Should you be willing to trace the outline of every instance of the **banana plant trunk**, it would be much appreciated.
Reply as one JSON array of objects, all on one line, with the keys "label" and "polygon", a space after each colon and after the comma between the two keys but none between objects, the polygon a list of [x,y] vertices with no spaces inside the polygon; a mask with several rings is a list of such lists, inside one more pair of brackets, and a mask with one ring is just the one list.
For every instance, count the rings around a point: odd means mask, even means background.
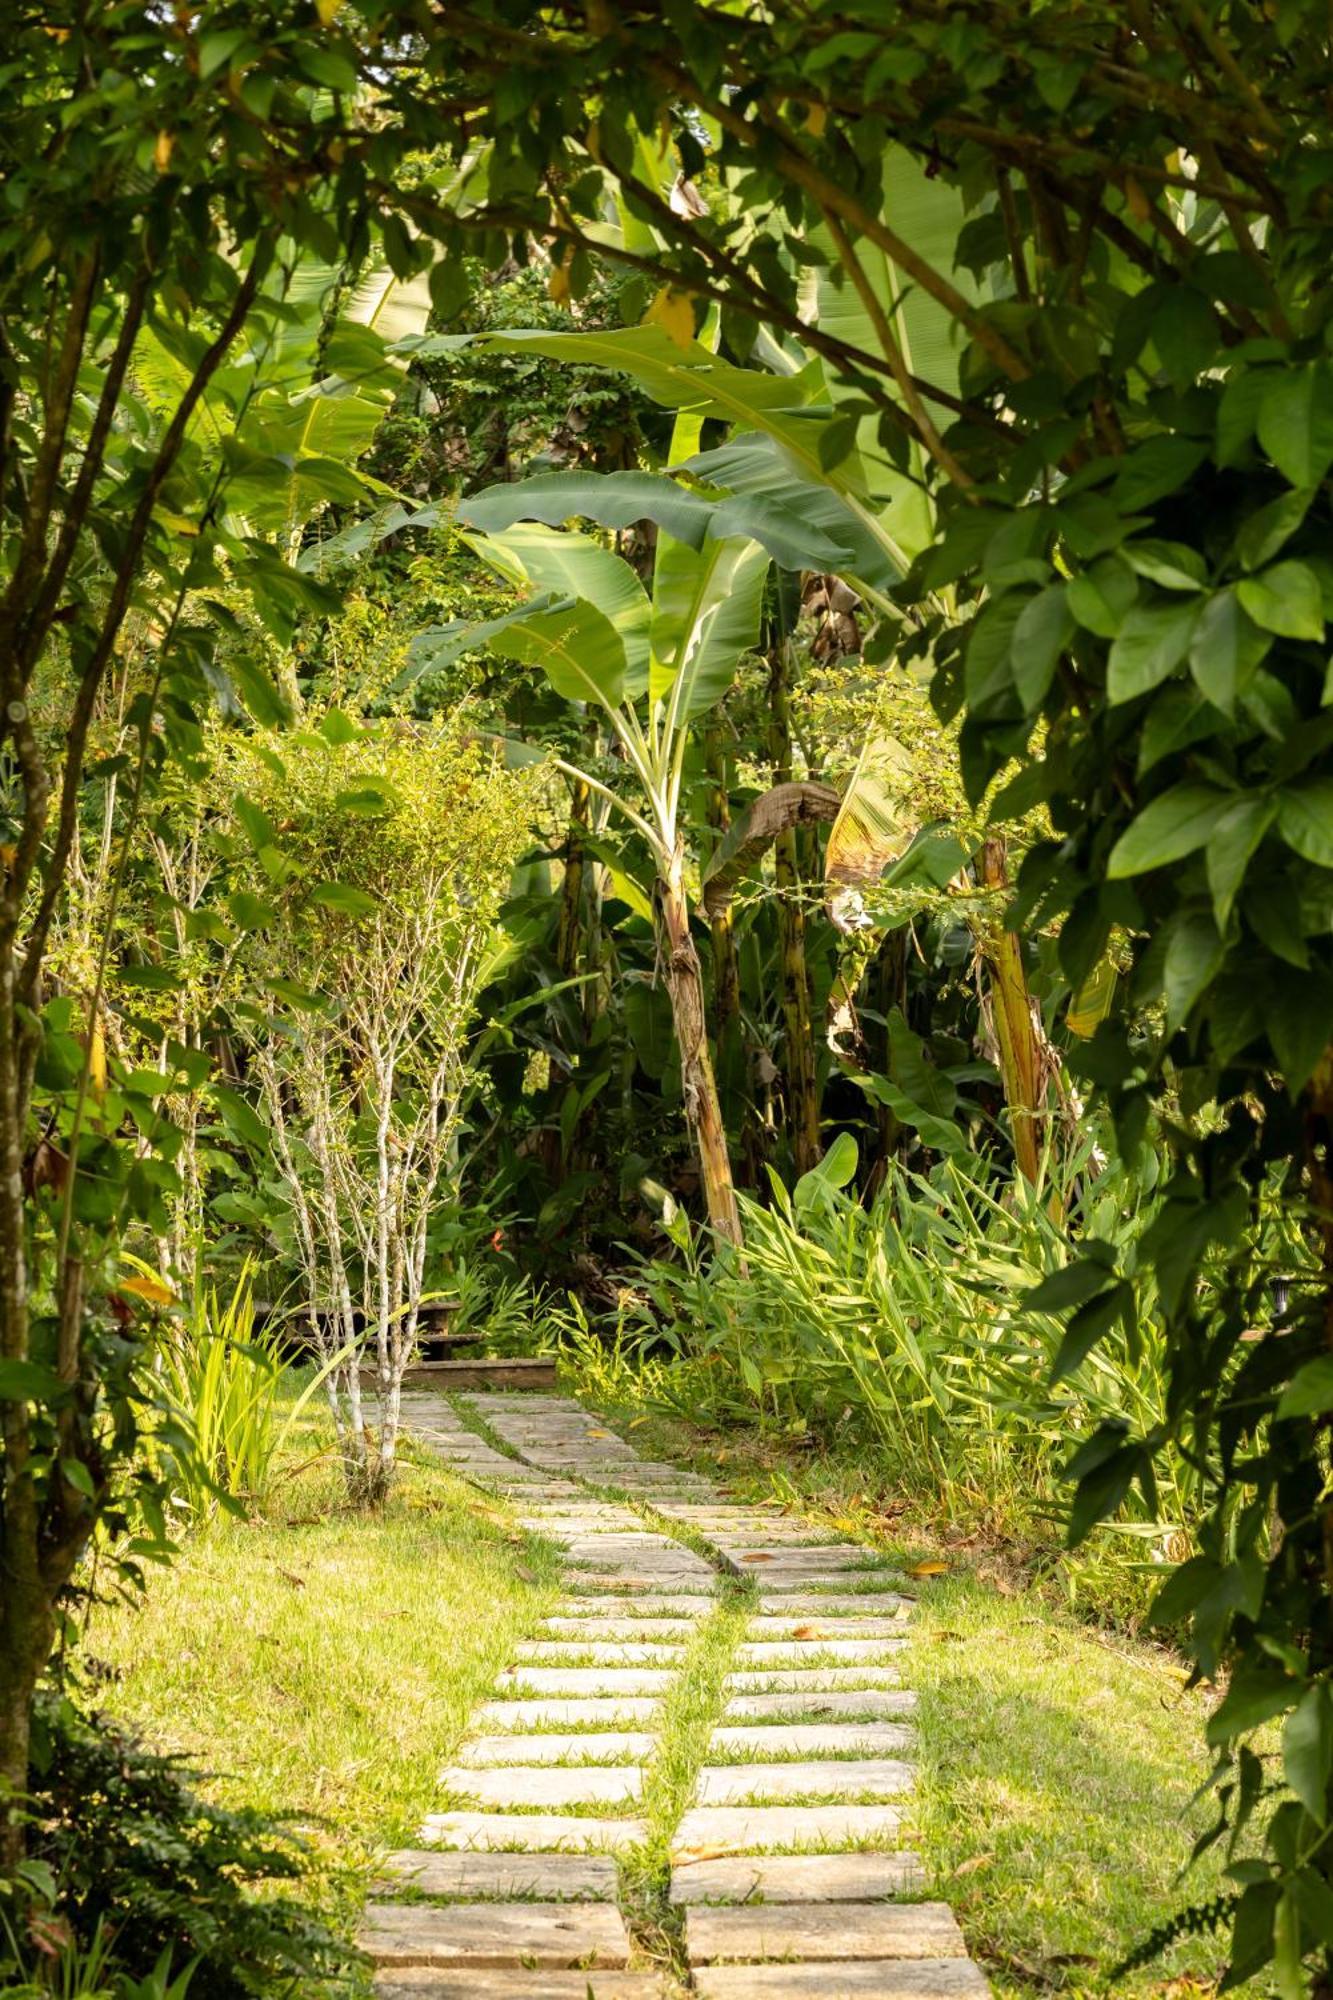
[{"label": "banana plant trunk", "polygon": [[[985,949],[990,975],[993,1022],[1017,1165],[1025,1178],[1034,1185],[1039,1177],[1046,1071],[1022,959],[1020,939],[1014,932],[1000,928],[988,938]],[[1001,889],[1008,887],[1005,843],[992,838],[984,843],[980,859],[981,878],[986,887]]]},{"label": "banana plant trunk", "polygon": [[[806,917],[797,830],[793,827],[779,833],[775,843],[780,994],[784,1036],[788,1123],[794,1163],[798,1175],[812,1170],[820,1161],[820,1110],[806,937]],[[790,782],[792,775],[792,738],[789,703],[789,653],[787,640],[778,637],[771,650],[769,690],[771,779],[774,785]]]},{"label": "banana plant trunk", "polygon": [[690,928],[689,904],[684,887],[684,853],[679,842],[659,883],[659,906],[663,936],[666,979],[680,1059],[685,1110],[698,1155],[710,1224],[720,1239],[741,1245],[741,1227],[725,1133],[707,1035],[705,1000],[700,963]]}]

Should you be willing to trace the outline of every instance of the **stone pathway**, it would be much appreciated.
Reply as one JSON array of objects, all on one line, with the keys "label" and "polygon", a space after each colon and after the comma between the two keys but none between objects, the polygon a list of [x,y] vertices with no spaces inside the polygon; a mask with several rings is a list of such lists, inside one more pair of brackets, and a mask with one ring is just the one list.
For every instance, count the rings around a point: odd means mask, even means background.
[{"label": "stone pathway", "polygon": [[[514,1500],[521,1524],[562,1546],[568,1595],[501,1673],[412,1848],[389,1857],[391,1879],[367,1910],[362,1942],[377,1963],[380,2000],[656,2000],[691,1991],[702,2000],[853,2000],[984,2000],[990,1991],[946,1905],[920,1898],[921,1864],[900,1842],[911,1815],[914,1698],[899,1682],[911,1601],[873,1553],[757,1507],[732,1503],[693,1472],[644,1459],[578,1403],[555,1396],[474,1394],[466,1405],[506,1450],[489,1445],[441,1398],[405,1395],[404,1420],[421,1443],[463,1476]],[[661,1713],[727,1575],[752,1583],[749,1621],[734,1651],[693,1797],[671,1840],[670,1902],[684,1948],[676,1973],[638,1964],[619,1906],[617,1857],[641,1851],[648,1829],[639,1814],[659,1739]],[[710,1551],[709,1561],[673,1533],[647,1527],[641,1511],[589,1489],[613,1489]]]}]

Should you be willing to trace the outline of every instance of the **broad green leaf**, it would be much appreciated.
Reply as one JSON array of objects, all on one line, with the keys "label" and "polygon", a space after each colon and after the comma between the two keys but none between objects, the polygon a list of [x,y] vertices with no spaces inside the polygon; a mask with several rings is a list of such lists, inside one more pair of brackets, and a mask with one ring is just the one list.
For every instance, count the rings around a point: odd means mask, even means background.
[{"label": "broad green leaf", "polygon": [[1280,471],[1297,488],[1317,486],[1333,462],[1333,372],[1325,359],[1298,365],[1290,365],[1265,373],[1257,424],[1258,440]]},{"label": "broad green leaf", "polygon": [[487,564],[512,583],[530,585],[535,591],[583,600],[614,628],[623,646],[622,692],[637,693],[646,685],[652,612],[642,585],[629,563],[585,534],[521,521],[497,535],[469,535],[465,538]]},{"label": "broad green leaf", "polygon": [[1333,778],[1321,778],[1281,792],[1278,796],[1278,824],[1281,835],[1286,844],[1307,860],[1322,868],[1333,869]]},{"label": "broad green leaf", "polygon": [[1259,509],[1245,521],[1236,538],[1236,554],[1243,567],[1249,570],[1258,569],[1270,561],[1302,523],[1317,490],[1314,486],[1306,486],[1283,495]]},{"label": "broad green leaf", "polygon": [[1223,943],[1211,914],[1200,911],[1182,913],[1172,923],[1168,932],[1163,973],[1163,991],[1166,1003],[1168,1028],[1174,1028],[1184,1023],[1195,1005],[1217,974],[1223,958]]},{"label": "broad green leaf", "polygon": [[310,899],[320,906],[339,914],[361,917],[374,915],[378,906],[375,899],[364,891],[345,883],[329,882],[316,885],[310,891]]},{"label": "broad green leaf", "polygon": [[740,537],[707,542],[697,551],[664,535],[659,538],[654,575],[651,634],[652,672],[651,699],[664,700],[678,675],[682,678],[675,709],[680,720],[690,720],[709,709],[732,686],[742,656],[758,643],[768,553],[755,542]]},{"label": "broad green leaf", "polygon": [[1108,697],[1113,704],[1131,700],[1157,686],[1171,674],[1187,656],[1200,615],[1200,604],[1193,598],[1177,603],[1136,604],[1126,615],[1111,646],[1108,665]]},{"label": "broad green leaf", "polygon": [[1071,579],[1067,588],[1067,606],[1081,627],[1104,639],[1115,639],[1139,594],[1137,579],[1127,564],[1115,555],[1105,555],[1093,563],[1090,568]]},{"label": "broad green leaf", "polygon": [[1217,930],[1224,932],[1236,896],[1240,890],[1248,864],[1276,815],[1276,801],[1266,797],[1242,797],[1221,816],[1208,840],[1205,859]]},{"label": "broad green leaf", "polygon": [[513,621],[493,644],[494,650],[543,669],[556,692],[567,699],[593,703],[614,709],[626,694],[628,667],[623,640],[615,625],[596,606],[581,598],[571,603]]},{"label": "broad green leaf", "polygon": [[54,1370],[42,1364],[29,1360],[0,1358],[0,1402],[50,1402],[59,1396],[64,1385]]},{"label": "broad green leaf", "polygon": [[[903,567],[889,555],[884,536],[872,524],[863,505],[827,482],[816,483],[798,475],[777,439],[751,431],[684,460],[682,469],[737,495],[750,495],[779,503],[785,510],[798,512],[804,522],[850,553],[832,567],[871,600],[883,600],[902,578]],[[673,441],[673,464],[677,462]]]},{"label": "broad green leaf", "polygon": [[1275,1414],[1278,1420],[1321,1415],[1333,1409],[1333,1355],[1320,1355],[1303,1365],[1295,1374],[1280,1399]]},{"label": "broad green leaf", "polygon": [[277,913],[271,904],[250,892],[242,890],[234,893],[228,899],[228,909],[233,920],[240,929],[249,931],[267,928],[275,921]]},{"label": "broad green leaf", "polygon": [[1058,581],[1046,587],[1025,605],[1014,627],[1010,649],[1014,682],[1027,714],[1040,707],[1051,685],[1060,656],[1067,646],[1076,628],[1068,603],[1067,584]]},{"label": "broad green leaf", "polygon": [[1306,564],[1295,560],[1287,560],[1242,581],[1236,586],[1240,603],[1251,619],[1264,630],[1287,638],[1321,641],[1325,635],[1322,593],[1317,573]]},{"label": "broad green leaf", "polygon": [[1168,590],[1192,592],[1204,587],[1207,575],[1204,560],[1198,551],[1186,544],[1146,538],[1140,540],[1128,540],[1120,547],[1120,555],[1136,573]]},{"label": "broad green leaf", "polygon": [[1322,1681],[1311,1686],[1287,1719],[1283,1730],[1282,1747],[1283,1770],[1288,1784],[1320,1827],[1327,1824],[1329,1804],[1328,1795],[1330,1778],[1333,1774],[1333,1701],[1328,1684]]},{"label": "broad green leaf", "polygon": [[255,1150],[263,1152],[269,1143],[267,1128],[247,1099],[231,1086],[214,1081],[209,1086],[210,1094],[226,1123],[238,1139]]},{"label": "broad green leaf", "polygon": [[1234,803],[1235,794],[1193,781],[1184,781],[1150,803],[1118,840],[1109,859],[1107,873],[1111,879],[1121,879],[1171,864],[1206,844],[1223,813]]},{"label": "broad green leaf", "polygon": [[1206,698],[1225,713],[1231,712],[1234,703],[1271,647],[1272,637],[1259,629],[1245,611],[1233,586],[1213,594],[1205,603],[1190,643],[1189,660],[1192,677]]}]

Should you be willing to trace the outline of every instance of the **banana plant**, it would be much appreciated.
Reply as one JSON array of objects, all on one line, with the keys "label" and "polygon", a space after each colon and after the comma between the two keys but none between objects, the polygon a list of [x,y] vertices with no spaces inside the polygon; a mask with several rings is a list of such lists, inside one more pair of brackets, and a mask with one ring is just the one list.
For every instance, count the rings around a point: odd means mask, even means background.
[{"label": "banana plant", "polygon": [[[557,759],[564,774],[603,798],[649,849],[656,877],[655,913],[680,1060],[685,1109],[697,1152],[711,1226],[720,1240],[740,1244],[740,1222],[708,1037],[703,980],[691,928],[683,802],[688,753],[698,722],[729,690],[743,656],[758,642],[766,574],[774,558],[789,567],[826,568],[846,552],[788,507],[713,499],[651,475],[555,475],[494,489],[463,504],[470,545],[522,598],[512,610],[481,625],[457,625],[420,635],[414,665],[438,664],[475,645],[541,668],[558,694],[599,712],[633,780],[633,796],[624,796],[595,774]],[[651,517],[660,527],[650,594],[629,564],[585,532],[552,525],[577,513],[614,526]]]}]

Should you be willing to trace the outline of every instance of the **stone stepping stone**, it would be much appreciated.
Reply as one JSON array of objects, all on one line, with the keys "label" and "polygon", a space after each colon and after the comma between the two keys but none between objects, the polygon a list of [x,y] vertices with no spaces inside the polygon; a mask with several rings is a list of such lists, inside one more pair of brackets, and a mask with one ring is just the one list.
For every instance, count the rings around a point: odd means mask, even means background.
[{"label": "stone stepping stone", "polygon": [[[777,1762],[785,1755],[793,1759],[859,1757],[910,1751],[915,1743],[915,1730],[901,1724],[870,1723],[860,1724],[785,1724],[780,1726],[722,1727],[714,1730],[709,1743],[709,1754],[755,1753]],[[504,1742],[512,1739],[491,1739]]]},{"label": "stone stepping stone", "polygon": [[359,1942],[377,1963],[390,1966],[508,1966],[576,1968],[582,1965],[622,1968],[629,1962],[629,1937],[619,1911],[609,1906],[525,1902],[437,1906],[370,1903],[367,1907]]},{"label": "stone stepping stone", "polygon": [[502,1808],[561,1808],[575,1804],[623,1805],[637,1802],[642,1793],[643,1775],[639,1767],[552,1767],[520,1765],[484,1768],[451,1767],[440,1773],[439,1784],[447,1793],[482,1806]]},{"label": "stone stepping stone", "polygon": [[386,1865],[391,1875],[407,1887],[429,1897],[490,1898],[585,1899],[604,1902],[616,1902],[619,1877],[615,1861],[608,1856],[550,1853],[537,1855],[435,1851],[408,1849],[389,1854]]},{"label": "stone stepping stone", "polygon": [[536,1852],[615,1853],[644,1842],[646,1829],[641,1821],[607,1819],[551,1814],[518,1815],[475,1811],[455,1811],[428,1814],[418,1836],[421,1846],[468,1850],[507,1850]]},{"label": "stone stepping stone", "polygon": [[687,1918],[687,1954],[692,1965],[732,1961],[933,1959],[966,1956],[964,1941],[949,1907],[942,1903],[882,1903],[844,1902],[814,1905],[766,1905],[756,1909],[691,1908]]},{"label": "stone stepping stone", "polygon": [[864,1591],[853,1594],[807,1592],[761,1594],[758,1599],[759,1614],[792,1617],[807,1615],[832,1620],[844,1617],[909,1617],[915,1608],[916,1600],[892,1591]]},{"label": "stone stepping stone", "polygon": [[864,1689],[860,1691],[835,1689],[827,1691],[803,1690],[755,1692],[734,1694],[726,1701],[723,1711],[724,1723],[758,1722],[774,1717],[801,1718],[801,1723],[816,1722],[822,1718],[860,1716],[876,1717],[909,1715],[916,1712],[917,1694],[907,1690]]},{"label": "stone stepping stone", "polygon": [[618,1971],[573,1972],[552,1970],[526,1971],[474,1968],[453,1972],[422,1968],[405,1968],[381,1975],[374,1984],[375,2000],[661,2000],[667,1991],[659,1974]]},{"label": "stone stepping stone", "polygon": [[697,1861],[674,1868],[671,1879],[671,1901],[677,1904],[728,1903],[801,1904],[831,1902],[876,1902],[884,1898],[916,1892],[922,1878],[922,1866],[916,1854],[901,1852],[893,1854],[860,1853],[736,1858]]},{"label": "stone stepping stone", "polygon": [[777,1691],[798,1692],[805,1690],[822,1691],[860,1687],[875,1688],[894,1687],[900,1682],[900,1674],[890,1666],[871,1663],[864,1666],[836,1665],[820,1668],[777,1668],[741,1670],[726,1675],[726,1687],[743,1692]]},{"label": "stone stepping stone", "polygon": [[572,1597],[586,1603],[614,1595],[623,1601],[634,1596],[641,1601],[667,1592],[678,1598],[687,1595],[693,1597],[701,1613],[711,1609],[717,1590],[717,1578],[706,1565],[666,1578],[620,1571],[571,1571],[565,1578],[565,1584]]},{"label": "stone stepping stone", "polygon": [[665,1595],[608,1595],[577,1597],[562,1602],[559,1615],[572,1623],[606,1617],[638,1621],[642,1618],[667,1617],[690,1621],[691,1627],[711,1611],[712,1607],[707,1598],[700,1596]]},{"label": "stone stepping stone", "polygon": [[698,1775],[697,1800],[701,1807],[820,1797],[845,1800],[895,1798],[911,1790],[916,1779],[913,1765],[899,1759],[874,1758],[850,1760],[832,1759],[703,1767]]},{"label": "stone stepping stone", "polygon": [[579,1617],[559,1613],[541,1620],[541,1629],[555,1637],[575,1636],[597,1642],[613,1642],[627,1639],[657,1642],[687,1639],[694,1631],[694,1622],[688,1619],[649,1616],[605,1618]]},{"label": "stone stepping stone", "polygon": [[496,1729],[508,1729],[518,1733],[528,1733],[543,1727],[594,1731],[618,1729],[628,1724],[648,1721],[657,1714],[660,1704],[650,1697],[596,1697],[589,1699],[542,1699],[493,1701],[484,1704],[473,1713],[473,1723]]},{"label": "stone stepping stone", "polygon": [[872,1667],[893,1659],[906,1649],[908,1642],[904,1637],[888,1639],[835,1639],[821,1638],[804,1641],[746,1641],[737,1646],[735,1658],[743,1666],[801,1667],[827,1663],[863,1663]]},{"label": "stone stepping stone", "polygon": [[657,1739],[647,1732],[599,1731],[580,1733],[507,1734],[477,1737],[463,1745],[458,1755],[461,1763],[471,1768],[505,1765],[612,1764],[631,1759],[641,1762],[651,1757]]},{"label": "stone stepping stone", "polygon": [[697,1807],[685,1812],[671,1844],[671,1859],[681,1863],[700,1851],[709,1856],[772,1850],[823,1851],[896,1843],[903,1821],[902,1811],[895,1806],[856,1804],[815,1806],[725,1806]]},{"label": "stone stepping stone", "polygon": [[747,1639],[794,1640],[880,1638],[902,1639],[903,1620],[871,1616],[829,1618],[816,1615],[800,1616],[762,1614],[751,1619],[747,1627]]},{"label": "stone stepping stone", "polygon": [[615,1666],[662,1666],[679,1665],[683,1651],[679,1644],[600,1643],[595,1641],[556,1640],[520,1641],[514,1649],[518,1662],[557,1666],[561,1665],[600,1664]]},{"label": "stone stepping stone", "polygon": [[663,1669],[598,1667],[570,1668],[524,1666],[507,1668],[497,1679],[497,1690],[507,1695],[518,1685],[536,1694],[565,1696],[660,1695],[671,1685],[676,1675]]},{"label": "stone stepping stone", "polygon": [[992,1990],[979,1968],[968,1959],[899,1960],[840,1963],[816,1962],[800,1965],[749,1965],[698,1969],[693,1983],[697,2000],[870,2000],[971,2000],[988,2000]]}]

